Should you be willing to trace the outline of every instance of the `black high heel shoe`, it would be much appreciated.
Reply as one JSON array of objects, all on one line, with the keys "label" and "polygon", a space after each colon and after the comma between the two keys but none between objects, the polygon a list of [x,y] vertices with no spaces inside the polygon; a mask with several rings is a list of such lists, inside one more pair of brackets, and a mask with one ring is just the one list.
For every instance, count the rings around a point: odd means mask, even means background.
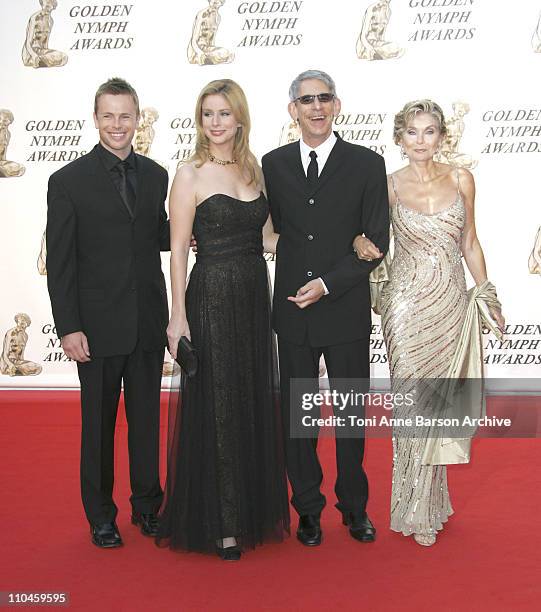
[{"label": "black high heel shoe", "polygon": [[222,560],[227,561],[239,561],[242,553],[240,549],[237,545],[233,546],[226,547],[224,548],[216,545],[216,551],[218,555]]}]

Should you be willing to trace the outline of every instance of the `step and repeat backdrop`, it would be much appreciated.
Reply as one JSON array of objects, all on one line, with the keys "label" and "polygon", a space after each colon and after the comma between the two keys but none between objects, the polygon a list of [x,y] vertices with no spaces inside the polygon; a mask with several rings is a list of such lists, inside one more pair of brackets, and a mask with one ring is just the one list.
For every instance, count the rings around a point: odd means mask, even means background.
[{"label": "step and repeat backdrop", "polygon": [[[65,358],[56,335],[46,287],[45,240],[47,178],[51,173],[90,150],[98,139],[92,118],[94,92],[109,76],[123,76],[137,88],[143,110],[134,143],[136,150],[166,167],[172,180],[177,166],[190,156],[195,136],[193,111],[199,90],[210,80],[223,77],[236,79],[247,93],[252,117],[252,147],[258,156],[299,136],[287,113],[289,83],[299,72],[312,67],[325,70],[335,78],[343,112],[335,118],[335,128],[344,139],[371,148],[384,156],[390,173],[404,164],[392,139],[393,116],[407,101],[429,96],[445,110],[450,133],[441,149],[440,160],[471,169],[477,182],[477,229],[487,260],[489,276],[497,288],[509,326],[503,343],[485,336],[486,375],[497,378],[534,379],[541,374],[541,86],[541,0],[265,0],[134,0],[120,4],[110,0],[0,0],[0,54],[2,61],[0,96],[0,283],[0,387],[72,387],[78,385],[75,364]],[[387,376],[385,349],[378,318],[374,316],[372,358],[374,376]],[[167,359],[164,363],[164,386],[174,367]],[[167,278],[169,265],[166,254],[162,261]]]}]

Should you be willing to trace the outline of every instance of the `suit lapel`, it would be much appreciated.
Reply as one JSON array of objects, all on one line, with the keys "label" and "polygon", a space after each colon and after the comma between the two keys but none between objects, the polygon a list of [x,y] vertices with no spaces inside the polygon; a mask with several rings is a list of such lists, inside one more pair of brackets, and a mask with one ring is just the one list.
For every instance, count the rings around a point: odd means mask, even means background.
[{"label": "suit lapel", "polygon": [[147,159],[143,155],[136,154],[137,174],[136,202],[134,213],[134,217],[136,217],[140,211],[145,199],[145,187],[150,183],[149,176],[150,164],[147,163]]},{"label": "suit lapel", "polygon": [[344,142],[341,138],[337,136],[337,140],[334,145],[322,171],[319,176],[317,183],[311,191],[311,195],[315,194],[336,172],[343,162],[344,146]]},{"label": "suit lapel", "polygon": [[307,178],[302,165],[300,150],[300,143],[298,142],[293,143],[287,148],[285,161],[295,177],[301,184],[303,189],[306,190],[308,186]]}]

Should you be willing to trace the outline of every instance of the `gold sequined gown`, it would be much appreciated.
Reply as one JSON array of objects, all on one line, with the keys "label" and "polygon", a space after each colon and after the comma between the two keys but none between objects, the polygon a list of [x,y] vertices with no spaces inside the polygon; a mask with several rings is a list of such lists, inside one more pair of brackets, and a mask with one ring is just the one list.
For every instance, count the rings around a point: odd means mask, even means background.
[{"label": "gold sequined gown", "polygon": [[[448,369],[466,312],[466,287],[460,247],[465,218],[464,204],[458,187],[455,202],[435,214],[425,214],[407,207],[400,201],[394,178],[391,174],[397,204],[391,207],[391,220],[394,232],[395,250],[389,280],[382,293],[382,328],[387,348],[393,392],[406,392],[415,379],[444,377]],[[400,436],[400,430],[395,429],[393,439],[393,469],[391,507],[391,529],[405,535],[418,534],[433,537],[453,512],[448,493],[446,467],[420,465],[426,438],[421,431],[416,437]],[[407,407],[395,408],[393,416],[397,418],[412,416]]]}]

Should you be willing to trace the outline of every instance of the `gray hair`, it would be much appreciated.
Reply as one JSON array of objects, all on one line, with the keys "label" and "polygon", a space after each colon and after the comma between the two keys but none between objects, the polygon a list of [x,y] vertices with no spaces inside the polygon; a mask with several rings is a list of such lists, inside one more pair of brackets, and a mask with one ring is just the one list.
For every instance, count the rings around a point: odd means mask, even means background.
[{"label": "gray hair", "polygon": [[289,91],[290,101],[294,101],[299,95],[300,86],[303,81],[311,79],[316,79],[321,81],[327,85],[331,93],[336,97],[336,88],[334,80],[325,72],[318,70],[308,70],[299,74],[292,82]]}]

